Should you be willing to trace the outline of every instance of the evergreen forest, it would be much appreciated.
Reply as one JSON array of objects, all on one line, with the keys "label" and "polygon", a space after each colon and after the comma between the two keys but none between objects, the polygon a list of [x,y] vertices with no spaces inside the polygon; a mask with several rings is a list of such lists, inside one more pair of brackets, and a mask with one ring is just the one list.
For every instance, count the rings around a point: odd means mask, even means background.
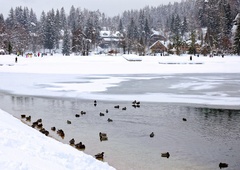
[{"label": "evergreen forest", "polygon": [[0,49],[4,49],[8,53],[18,53],[22,54],[29,51],[36,53],[40,51],[46,53],[53,53],[60,52],[64,55],[69,55],[73,53],[77,55],[89,55],[89,52],[97,50],[102,42],[101,31],[107,31],[113,33],[119,32],[118,40],[116,44],[106,47],[108,51],[112,50],[116,52],[125,53],[135,53],[141,55],[147,55],[151,45],[158,39],[167,44],[168,53],[172,53],[171,49],[175,49],[178,56],[184,53],[195,54],[235,54],[240,55],[240,15],[238,15],[240,11],[240,0],[187,0],[180,2],[170,3],[167,5],[160,5],[156,7],[147,6],[138,10],[128,10],[117,16],[109,17],[99,10],[93,11],[72,6],[70,11],[65,11],[64,7],[55,10],[43,11],[39,17],[35,12],[27,7],[20,6],[10,10],[8,15],[5,19],[2,13],[0,16]]}]

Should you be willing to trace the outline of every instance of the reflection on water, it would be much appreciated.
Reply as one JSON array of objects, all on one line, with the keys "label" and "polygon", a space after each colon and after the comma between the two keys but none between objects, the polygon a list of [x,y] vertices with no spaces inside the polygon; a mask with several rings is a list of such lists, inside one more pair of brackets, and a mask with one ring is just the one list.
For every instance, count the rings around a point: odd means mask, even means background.
[{"label": "reflection on water", "polygon": [[[183,106],[179,105],[155,103],[141,103],[141,108],[134,108],[130,102],[120,102],[98,101],[95,107],[94,102],[90,100],[46,98],[15,96],[0,94],[0,108],[10,113],[20,119],[21,114],[32,115],[32,122],[42,117],[44,128],[50,131],[51,136],[64,143],[68,143],[70,139],[74,138],[77,143],[81,141],[86,145],[85,153],[92,155],[104,151],[105,155],[104,161],[119,169],[135,169],[139,170],[144,169],[154,169],[195,170],[218,169],[219,162],[226,162],[230,165],[227,169],[235,170],[240,168],[240,149],[239,145],[240,141],[240,129],[239,125],[240,119],[240,110],[218,109],[212,109],[204,107]],[[58,129],[63,129],[65,133],[64,139],[60,138],[56,133],[50,130],[53,125]],[[99,132],[105,132],[108,136],[108,141],[99,141]],[[169,152],[171,156],[167,159],[160,156],[164,152]],[[81,115],[78,119],[74,116],[81,111],[86,111],[86,115]],[[154,131],[155,136],[150,139],[149,134]],[[120,104],[120,109],[115,109],[114,106]],[[104,116],[99,116],[100,111],[106,114]],[[108,117],[114,120],[112,122],[107,122]],[[72,124],[67,124],[67,120],[71,120]],[[122,111],[123,106],[128,109]],[[105,113],[107,108],[110,113]],[[187,121],[181,119],[186,117]]]}]

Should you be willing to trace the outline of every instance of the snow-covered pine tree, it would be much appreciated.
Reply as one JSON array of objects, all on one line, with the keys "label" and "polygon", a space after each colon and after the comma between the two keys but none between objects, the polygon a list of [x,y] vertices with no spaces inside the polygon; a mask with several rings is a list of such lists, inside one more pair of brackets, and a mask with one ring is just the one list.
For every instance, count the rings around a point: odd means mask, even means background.
[{"label": "snow-covered pine tree", "polygon": [[237,20],[237,27],[234,37],[233,47],[234,51],[235,54],[240,55],[240,17],[238,17]]},{"label": "snow-covered pine tree", "polygon": [[121,33],[123,33],[124,28],[123,27],[122,19],[120,19],[118,27],[118,31]]},{"label": "snow-covered pine tree", "polygon": [[219,45],[219,49],[223,51],[228,52],[229,48],[230,45],[231,47],[230,38],[231,31],[232,25],[232,21],[231,16],[230,7],[226,0],[220,0],[219,2],[219,6],[218,10],[220,18],[219,24],[219,28],[218,29],[220,30],[218,35]]},{"label": "snow-covered pine tree", "polygon": [[135,39],[136,41],[136,35],[135,30],[136,32],[136,26],[133,18],[132,18],[127,30],[127,46],[128,54],[133,50]]},{"label": "snow-covered pine tree", "polygon": [[144,10],[140,10],[139,12],[138,25],[138,29],[141,37],[142,36],[144,36],[141,34],[144,34],[145,18]]},{"label": "snow-covered pine tree", "polygon": [[45,49],[49,49],[50,53],[52,53],[52,49],[54,48],[55,40],[55,32],[54,15],[54,10],[53,10],[49,12],[48,12],[46,17],[46,21],[44,25],[44,30],[43,34],[44,38],[44,47]]},{"label": "snow-covered pine tree", "polygon": [[146,17],[144,27],[144,37],[145,35],[144,39],[145,43],[144,41],[145,46],[148,46],[150,40],[151,32],[149,25],[148,19]]},{"label": "snow-covered pine tree", "polygon": [[69,32],[67,28],[65,28],[64,31],[63,41],[62,54],[68,56],[70,55],[71,51],[71,47],[70,36]]},{"label": "snow-covered pine tree", "polygon": [[71,6],[70,13],[68,19],[68,26],[69,26],[71,30],[75,30],[76,28],[76,10],[74,6]]},{"label": "snow-covered pine tree", "polygon": [[174,34],[176,35],[180,35],[181,31],[181,20],[178,14],[177,14],[175,19],[174,22]]},{"label": "snow-covered pine tree", "polygon": [[83,45],[84,37],[81,27],[79,27],[79,28],[73,31],[72,34],[72,52],[76,53],[74,54],[79,54],[81,53],[83,49]]},{"label": "snow-covered pine tree", "polygon": [[60,11],[60,29],[63,30],[67,25],[67,21],[66,16],[65,9],[62,7]]},{"label": "snow-covered pine tree", "polygon": [[54,19],[55,31],[55,45],[56,49],[59,49],[59,43],[61,36],[61,31],[60,33],[61,29],[60,23],[61,25],[60,18],[60,13],[58,9],[56,12],[56,14]]},{"label": "snow-covered pine tree", "polygon": [[193,29],[191,32],[191,36],[190,34],[191,38],[190,36],[191,40],[191,43],[189,49],[189,54],[194,54],[195,56],[196,52],[196,46],[195,48],[196,39],[196,33]]},{"label": "snow-covered pine tree", "polygon": [[187,31],[188,33],[188,25],[187,20],[185,15],[181,26],[181,33],[182,37]]},{"label": "snow-covered pine tree", "polygon": [[6,43],[7,37],[5,33],[6,31],[6,27],[4,18],[3,14],[0,14],[0,37],[1,35],[0,42],[0,48],[5,48],[6,50]]},{"label": "snow-covered pine tree", "polygon": [[46,15],[44,11],[42,11],[40,18],[39,26],[38,30],[38,34],[42,36],[39,36],[38,38],[39,44],[41,49],[44,49],[44,42],[45,38],[44,34],[47,21],[46,23]]},{"label": "snow-covered pine tree", "polygon": [[9,12],[9,14],[6,20],[6,25],[8,29],[10,29],[14,27],[16,22],[16,19],[13,8],[11,8]]}]

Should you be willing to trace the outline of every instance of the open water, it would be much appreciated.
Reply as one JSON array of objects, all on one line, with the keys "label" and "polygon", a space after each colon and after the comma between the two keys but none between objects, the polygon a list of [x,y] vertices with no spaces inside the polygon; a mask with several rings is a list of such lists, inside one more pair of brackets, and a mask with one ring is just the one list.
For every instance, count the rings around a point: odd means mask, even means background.
[{"label": "open water", "polygon": [[[210,170],[218,169],[219,162],[225,162],[229,164],[228,170],[240,170],[240,110],[232,108],[230,109],[224,109],[224,107],[210,108],[205,106],[185,104],[155,103],[141,102],[140,108],[133,108],[131,102],[105,101],[98,101],[95,107],[93,100],[54,98],[49,98],[11,95],[4,93],[0,93],[0,108],[21,119],[21,114],[32,115],[32,122],[27,122],[22,118],[23,123],[30,124],[40,118],[43,120],[43,127],[50,131],[50,136],[64,143],[68,143],[70,139],[74,138],[76,142],[81,142],[86,145],[85,153],[92,155],[101,152],[105,152],[105,156],[104,160],[117,169],[122,170]],[[50,130],[53,125],[58,129],[63,129],[65,133],[64,139],[58,136],[55,132]],[[108,137],[108,141],[100,141],[99,136],[99,132],[107,133]],[[171,157],[167,158],[161,157],[162,152],[169,152]],[[74,116],[82,111],[87,113],[78,118]],[[154,131],[155,136],[150,139],[149,134]],[[114,105],[119,105],[121,109],[115,109]],[[100,117],[99,112],[105,113],[105,116]],[[107,118],[111,118],[114,122],[108,122]],[[67,124],[67,120],[71,120],[72,124]],[[182,121],[184,117],[188,121]],[[128,109],[122,110],[123,106]],[[108,113],[105,112],[108,108]]]}]

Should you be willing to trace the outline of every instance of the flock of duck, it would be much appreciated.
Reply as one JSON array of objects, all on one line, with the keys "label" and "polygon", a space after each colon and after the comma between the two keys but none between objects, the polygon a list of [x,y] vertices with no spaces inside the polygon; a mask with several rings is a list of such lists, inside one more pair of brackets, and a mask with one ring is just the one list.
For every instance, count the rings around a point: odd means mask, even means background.
[{"label": "flock of duck", "polygon": [[[49,131],[48,131],[44,128],[42,123],[42,119],[37,119],[36,121],[32,122],[31,128],[32,127],[39,130],[39,131],[47,136],[49,135]],[[76,143],[74,138],[72,138],[69,142],[69,144],[77,149],[82,150],[83,150],[86,148],[84,144],[81,142]],[[99,132],[99,137],[100,141],[107,141],[108,139],[107,133]],[[103,160],[104,158],[104,152],[102,152],[95,155],[94,155],[96,159]],[[61,138],[65,138],[65,134],[63,130],[58,128],[57,133]],[[23,114],[22,116],[21,114],[21,118],[28,122],[31,122],[31,115],[27,116]],[[140,102],[135,100],[132,103],[132,107],[136,108],[140,108]],[[219,168],[227,168],[229,164],[221,162],[219,164]],[[168,152],[163,152],[165,153],[161,153],[161,157],[169,158],[170,157],[170,153]],[[86,113],[85,111],[81,111],[79,114],[75,114],[75,117],[80,117],[80,114],[82,115],[85,115]],[[106,113],[108,113],[108,109],[107,108],[105,112],[105,113],[103,113],[101,112],[98,114],[101,116],[105,116],[105,114]],[[152,138],[155,136],[154,132],[151,132],[149,136]],[[115,105],[114,108],[116,109],[120,109],[120,106],[121,105]],[[108,122],[112,122],[114,121],[110,118],[108,118],[107,120]],[[53,131],[56,131],[56,127],[51,127],[52,132]],[[96,108],[97,104],[97,102],[95,99],[94,101],[94,105]],[[71,124],[71,120],[67,120],[66,124]],[[185,118],[181,118],[183,119],[181,120],[186,122],[188,120]],[[123,110],[127,110],[126,106],[121,108]]]}]

